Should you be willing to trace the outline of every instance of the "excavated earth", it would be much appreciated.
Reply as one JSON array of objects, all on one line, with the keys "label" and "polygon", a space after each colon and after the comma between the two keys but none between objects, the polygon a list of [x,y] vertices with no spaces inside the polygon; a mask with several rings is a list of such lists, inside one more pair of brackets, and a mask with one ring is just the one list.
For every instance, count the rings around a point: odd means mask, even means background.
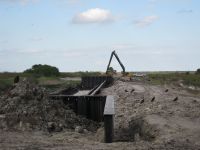
[{"label": "excavated earth", "polygon": [[66,105],[64,105],[63,101],[59,100],[53,100],[49,98],[44,88],[38,86],[32,82],[26,79],[12,86],[0,99],[0,129],[7,131],[13,130],[20,131],[34,131],[55,132],[61,131],[64,129],[73,129],[80,128],[91,131],[96,131],[100,124],[77,115]]},{"label": "excavated earth", "polygon": [[[180,87],[169,85],[151,85],[141,81],[126,82],[128,81],[117,80],[111,87],[106,88],[101,91],[100,95],[114,95],[115,99],[115,105],[114,132],[115,130],[114,142],[109,144],[103,143],[103,128],[94,123],[87,120],[76,115],[67,108],[63,108],[62,104],[57,104],[55,109],[55,102],[51,102],[48,110],[45,108],[40,108],[42,112],[38,111],[38,102],[34,102],[34,104],[29,105],[29,102],[23,102],[28,99],[22,96],[21,101],[13,102],[13,98],[17,99],[10,90],[10,95],[1,97],[0,106],[0,118],[1,122],[0,137],[0,148],[3,149],[81,149],[135,149],[139,150],[142,149],[165,149],[196,150],[200,149],[200,92],[191,93],[187,90]],[[32,124],[28,118],[23,120],[22,110],[26,112],[25,116],[30,113],[31,118],[39,115],[33,115],[40,112],[40,116],[45,116],[47,121],[40,121],[36,118],[36,124]],[[48,122],[54,122],[54,124],[62,124],[63,128],[62,132],[48,132]],[[10,115],[13,121],[9,126],[4,122],[6,117]],[[84,132],[77,132],[76,127],[79,126],[85,128]],[[56,110],[60,108],[64,112],[57,116]],[[73,117],[61,117],[65,114],[69,114],[69,110]],[[40,100],[41,94],[37,94],[31,98],[37,100],[38,95]],[[28,108],[24,109],[25,103],[28,103]],[[46,102],[39,101],[45,103],[40,107],[46,106]],[[33,108],[37,110],[36,112],[32,110]],[[17,104],[18,108],[14,108]],[[14,118],[18,118],[16,122]],[[69,119],[73,118],[73,122]],[[23,127],[28,124],[28,127]],[[9,109],[11,104],[11,109]]]}]

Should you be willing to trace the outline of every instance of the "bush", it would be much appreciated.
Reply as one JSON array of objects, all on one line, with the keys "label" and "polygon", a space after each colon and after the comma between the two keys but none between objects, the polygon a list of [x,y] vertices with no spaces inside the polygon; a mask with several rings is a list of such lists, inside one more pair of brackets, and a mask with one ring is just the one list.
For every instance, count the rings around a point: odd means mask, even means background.
[{"label": "bush", "polygon": [[198,70],[197,68],[196,74],[200,74],[200,67]]},{"label": "bush", "polygon": [[47,76],[45,77],[54,76],[59,76],[59,72],[58,68],[51,66],[47,65],[43,65],[39,64],[37,65],[33,65],[31,69],[28,69],[23,72],[25,73],[32,74],[36,76]]}]

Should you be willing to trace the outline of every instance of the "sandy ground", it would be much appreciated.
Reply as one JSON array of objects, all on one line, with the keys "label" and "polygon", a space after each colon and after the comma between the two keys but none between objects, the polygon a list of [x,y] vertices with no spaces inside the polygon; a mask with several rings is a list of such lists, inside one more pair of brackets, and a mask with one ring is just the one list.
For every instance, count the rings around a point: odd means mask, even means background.
[{"label": "sandy ground", "polygon": [[103,143],[103,129],[101,128],[95,133],[90,132],[81,134],[71,131],[64,131],[59,133],[49,134],[42,132],[32,132],[0,131],[0,149],[75,149],[152,149],[188,149],[186,150],[195,149],[200,150],[200,94],[193,94],[183,89],[167,85],[161,86],[150,85],[139,82],[130,82],[116,81],[113,86],[102,90],[101,95],[114,95],[115,99],[115,109],[116,113],[114,121],[115,129],[115,133],[114,142],[110,144]]}]

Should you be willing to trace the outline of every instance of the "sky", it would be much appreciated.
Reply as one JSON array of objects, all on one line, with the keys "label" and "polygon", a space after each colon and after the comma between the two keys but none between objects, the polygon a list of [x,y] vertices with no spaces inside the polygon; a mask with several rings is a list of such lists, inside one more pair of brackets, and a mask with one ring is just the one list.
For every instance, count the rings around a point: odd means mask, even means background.
[{"label": "sky", "polygon": [[[21,72],[35,64],[46,64],[58,67],[60,71],[64,72],[77,71],[105,71],[112,51],[115,50],[125,67],[127,71],[180,71],[184,70],[189,71],[195,70],[200,67],[200,0],[0,0],[0,71]],[[114,69],[121,71],[120,66],[114,58],[112,64]]]}]

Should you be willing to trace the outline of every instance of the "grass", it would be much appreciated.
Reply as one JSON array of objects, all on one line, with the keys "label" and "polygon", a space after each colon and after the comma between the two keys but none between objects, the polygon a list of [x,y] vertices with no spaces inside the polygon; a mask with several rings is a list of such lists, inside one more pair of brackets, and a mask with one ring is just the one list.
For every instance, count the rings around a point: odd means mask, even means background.
[{"label": "grass", "polygon": [[57,89],[65,88],[70,87],[75,87],[79,85],[80,83],[80,81],[71,81],[73,80],[66,81],[59,79],[61,78],[55,77],[41,77],[36,80],[38,80],[38,84],[44,87],[50,92],[55,91]]},{"label": "grass", "polygon": [[[80,83],[80,81],[65,81],[60,79],[60,77],[36,77],[29,74],[19,73],[11,73],[5,72],[7,73],[0,73],[0,94],[1,94],[14,84],[13,83],[14,79],[17,75],[20,76],[20,80],[21,79],[25,77],[28,77],[35,82],[44,87],[49,91],[51,91],[55,90],[59,88],[74,87],[79,85]],[[70,73],[70,77],[75,77],[76,73]],[[67,74],[66,73],[64,77],[66,77]],[[63,77],[62,75],[61,77]]]},{"label": "grass", "polygon": [[[30,77],[40,85],[46,88],[50,91],[51,91],[55,90],[59,88],[70,87],[68,86],[74,87],[80,84],[80,81],[66,81],[59,79],[62,77],[72,77],[91,76],[101,75],[101,73],[99,72],[78,72],[60,73],[62,74],[58,77],[36,77],[29,75],[31,74],[17,73],[10,73],[6,72],[4,73],[0,73],[0,93],[4,93],[2,92],[6,90],[13,84],[14,77],[18,75],[20,76],[20,78],[26,77]],[[159,85],[159,84],[163,85],[164,84],[175,84],[179,82],[180,84],[180,82],[184,84],[189,86],[191,85],[196,87],[200,87],[200,75],[194,74],[195,73],[175,72],[156,72],[148,74],[148,78],[150,79],[150,83]]]},{"label": "grass", "polygon": [[180,82],[184,84],[189,86],[193,86],[200,87],[200,75],[199,75],[192,73],[187,74],[189,73],[150,73],[152,74],[148,74],[148,76],[150,80],[151,83],[156,84],[167,84]]},{"label": "grass", "polygon": [[1,93],[9,88],[12,84],[13,83],[13,79],[12,78],[8,78],[4,79],[0,78],[0,93]]}]

